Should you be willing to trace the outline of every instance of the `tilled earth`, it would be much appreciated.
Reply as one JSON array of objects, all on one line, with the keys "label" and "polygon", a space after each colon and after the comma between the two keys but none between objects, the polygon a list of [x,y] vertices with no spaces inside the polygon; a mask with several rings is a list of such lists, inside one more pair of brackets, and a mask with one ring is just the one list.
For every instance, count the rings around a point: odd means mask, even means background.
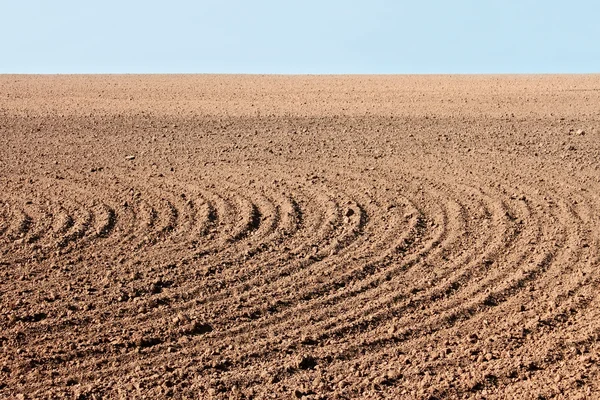
[{"label": "tilled earth", "polygon": [[599,398],[600,389],[600,76],[15,76],[0,76],[0,398],[304,398],[308,399],[385,398],[433,399],[454,398]]}]

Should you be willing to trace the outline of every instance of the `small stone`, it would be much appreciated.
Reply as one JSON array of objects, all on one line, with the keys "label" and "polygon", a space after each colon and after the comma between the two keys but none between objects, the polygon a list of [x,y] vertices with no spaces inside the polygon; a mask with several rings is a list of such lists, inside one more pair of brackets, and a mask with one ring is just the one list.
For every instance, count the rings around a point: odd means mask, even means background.
[{"label": "small stone", "polygon": [[135,156],[131,155],[129,155],[124,158],[129,161],[136,159],[135,158]]},{"label": "small stone", "polygon": [[355,214],[355,211],[353,209],[349,208],[346,212],[345,215],[346,217],[350,217]]},{"label": "small stone", "polygon": [[400,379],[401,375],[399,372],[393,371],[388,371],[386,375],[387,380],[391,381],[395,381],[399,379]]},{"label": "small stone", "polygon": [[576,132],[577,135],[581,135],[582,136],[586,134],[586,132],[582,129],[578,129]]}]

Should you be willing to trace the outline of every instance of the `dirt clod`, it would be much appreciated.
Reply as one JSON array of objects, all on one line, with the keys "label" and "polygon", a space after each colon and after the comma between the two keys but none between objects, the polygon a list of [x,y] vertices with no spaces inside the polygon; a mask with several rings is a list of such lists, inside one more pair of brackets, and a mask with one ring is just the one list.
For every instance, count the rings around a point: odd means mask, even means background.
[{"label": "dirt clod", "polygon": [[213,331],[213,327],[209,324],[196,321],[193,321],[186,325],[183,330],[185,334],[192,335],[200,335],[212,332]]},{"label": "dirt clod", "polygon": [[306,355],[305,355],[298,357],[297,364],[297,368],[302,369],[312,369],[317,366],[317,361],[314,357]]}]

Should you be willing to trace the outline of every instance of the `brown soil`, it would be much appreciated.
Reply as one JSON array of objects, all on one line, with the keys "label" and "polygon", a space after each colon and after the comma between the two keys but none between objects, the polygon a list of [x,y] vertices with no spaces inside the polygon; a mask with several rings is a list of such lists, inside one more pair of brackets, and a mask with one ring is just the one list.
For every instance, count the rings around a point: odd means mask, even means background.
[{"label": "brown soil", "polygon": [[0,76],[0,398],[329,398],[598,398],[600,394],[600,76],[296,77],[220,76]]}]

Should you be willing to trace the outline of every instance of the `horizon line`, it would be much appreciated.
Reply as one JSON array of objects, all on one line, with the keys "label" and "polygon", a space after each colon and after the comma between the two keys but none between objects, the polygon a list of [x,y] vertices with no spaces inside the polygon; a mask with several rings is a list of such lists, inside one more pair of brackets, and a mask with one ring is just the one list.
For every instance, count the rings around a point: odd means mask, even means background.
[{"label": "horizon line", "polygon": [[143,75],[192,75],[243,76],[347,76],[518,76],[551,75],[600,75],[600,71],[596,72],[466,72],[456,73],[452,72],[448,73],[442,72],[390,73],[348,73],[344,72],[340,73],[282,73],[278,72],[272,73],[248,72],[0,72],[0,76],[91,76],[110,75],[114,76]]}]

